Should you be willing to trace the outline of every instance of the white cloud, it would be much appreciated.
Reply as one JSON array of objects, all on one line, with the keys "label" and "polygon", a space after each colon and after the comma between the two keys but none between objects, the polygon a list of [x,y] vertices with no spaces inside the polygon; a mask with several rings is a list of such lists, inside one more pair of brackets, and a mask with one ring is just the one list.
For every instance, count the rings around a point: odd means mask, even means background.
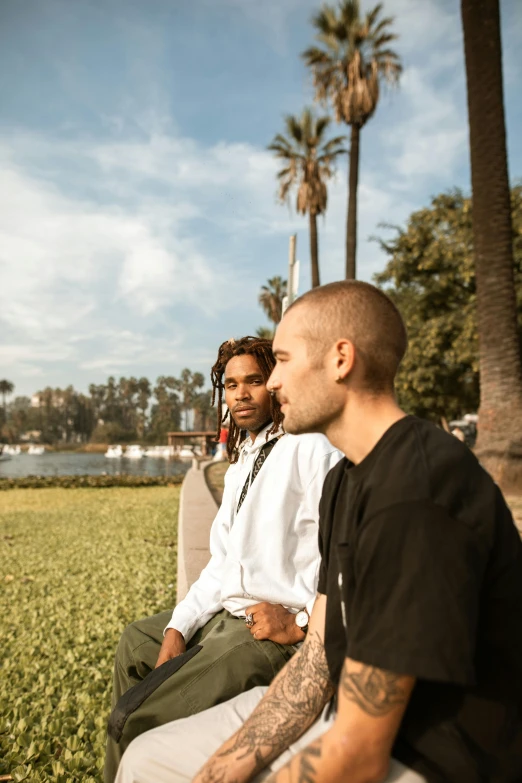
[{"label": "white cloud", "polygon": [[[203,319],[245,296],[255,302],[256,281],[249,278],[249,264],[262,258],[261,242],[272,236],[281,237],[281,255],[284,274],[287,236],[299,230],[299,254],[303,262],[301,291],[309,286],[307,220],[277,204],[275,194],[277,164],[267,151],[242,142],[204,147],[191,139],[154,133],[144,140],[104,143],[79,140],[73,143],[20,134],[5,136],[0,151],[6,173],[0,191],[0,248],[6,272],[0,298],[0,320],[20,350],[3,353],[6,372],[36,373],[44,364],[74,362],[80,370],[131,371],[137,366],[171,360],[174,350],[179,357],[189,336],[190,325],[176,317],[179,306],[199,311]],[[364,244],[380,220],[401,220],[408,200],[390,196],[384,183],[363,169],[359,195],[361,274],[368,280],[382,261],[378,248]],[[342,278],[344,267],[344,235],[346,200],[345,175],[341,174],[331,186],[329,215],[319,223],[323,280]],[[151,324],[163,321],[163,329],[176,334],[176,341],[151,332]],[[74,172],[74,191],[70,186],[70,170]],[[78,194],[90,191],[90,199]]]},{"label": "white cloud", "polygon": [[390,163],[402,180],[402,187],[409,187],[417,178],[449,179],[463,156],[467,154],[467,129],[465,111],[460,103],[454,98],[459,85],[449,83],[438,90],[433,84],[433,74],[421,69],[412,67],[404,72],[401,82],[401,89],[404,108],[404,118],[382,133],[384,144],[391,151]]}]

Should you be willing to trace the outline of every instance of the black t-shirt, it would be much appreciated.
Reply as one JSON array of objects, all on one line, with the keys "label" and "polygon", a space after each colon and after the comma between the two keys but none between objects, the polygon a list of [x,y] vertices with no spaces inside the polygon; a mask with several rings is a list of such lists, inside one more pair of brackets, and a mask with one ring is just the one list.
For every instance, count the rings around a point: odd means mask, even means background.
[{"label": "black t-shirt", "polygon": [[318,591],[327,595],[325,648],[332,680],[337,684],[345,657],[400,674],[418,678],[392,754],[433,783],[520,783],[522,779],[522,544],[501,492],[465,444],[431,424],[409,416],[395,423],[358,466],[343,459],[326,477],[320,508],[320,543],[322,558]]}]

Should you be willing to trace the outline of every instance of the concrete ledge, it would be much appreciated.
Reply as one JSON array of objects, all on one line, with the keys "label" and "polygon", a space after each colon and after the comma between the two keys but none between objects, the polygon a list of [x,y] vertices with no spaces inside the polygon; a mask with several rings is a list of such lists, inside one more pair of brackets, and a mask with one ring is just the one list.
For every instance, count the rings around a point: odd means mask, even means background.
[{"label": "concrete ledge", "polygon": [[207,463],[200,463],[199,468],[191,467],[187,473],[183,482],[180,495],[178,523],[177,588],[177,603],[183,600],[190,586],[196,581],[209,559],[209,535],[211,526],[217,511],[217,506],[206,484],[204,473],[204,469]]}]

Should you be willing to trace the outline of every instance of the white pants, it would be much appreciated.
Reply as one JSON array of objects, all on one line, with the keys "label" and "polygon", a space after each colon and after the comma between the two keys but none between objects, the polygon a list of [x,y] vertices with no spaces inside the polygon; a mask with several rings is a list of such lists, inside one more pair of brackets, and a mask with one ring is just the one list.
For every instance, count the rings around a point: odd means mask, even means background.
[{"label": "white pants", "polygon": [[[172,722],[147,732],[132,741],[122,758],[115,783],[186,783],[194,778],[197,772],[219,747],[239,729],[255,708],[268,688],[259,686],[241,694],[234,698],[196,715]],[[327,730],[334,720],[334,715],[326,719],[326,708],[322,714],[304,735],[279,756],[266,770],[255,778],[257,783],[286,764],[293,756]],[[392,759],[387,783],[425,783],[424,778]]]}]

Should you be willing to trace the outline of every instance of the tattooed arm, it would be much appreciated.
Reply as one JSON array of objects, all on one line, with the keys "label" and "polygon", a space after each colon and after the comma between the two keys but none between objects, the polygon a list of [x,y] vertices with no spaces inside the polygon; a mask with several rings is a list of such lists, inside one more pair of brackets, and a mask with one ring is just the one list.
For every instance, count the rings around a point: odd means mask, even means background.
[{"label": "tattooed arm", "polygon": [[302,735],[314,721],[334,692],[334,687],[330,680],[324,649],[324,635],[326,596],[319,595],[315,602],[306,639],[302,647],[290,660],[273,681],[263,699],[239,731],[216,752],[194,779],[199,783],[222,783],[247,781],[263,769]]},{"label": "tattooed arm", "polygon": [[343,781],[354,783],[378,783],[386,778],[393,744],[414,685],[414,678],[400,675],[346,659],[341,676],[338,695],[338,713],[332,728],[300,752],[284,767],[268,779],[267,783],[317,783]]}]

